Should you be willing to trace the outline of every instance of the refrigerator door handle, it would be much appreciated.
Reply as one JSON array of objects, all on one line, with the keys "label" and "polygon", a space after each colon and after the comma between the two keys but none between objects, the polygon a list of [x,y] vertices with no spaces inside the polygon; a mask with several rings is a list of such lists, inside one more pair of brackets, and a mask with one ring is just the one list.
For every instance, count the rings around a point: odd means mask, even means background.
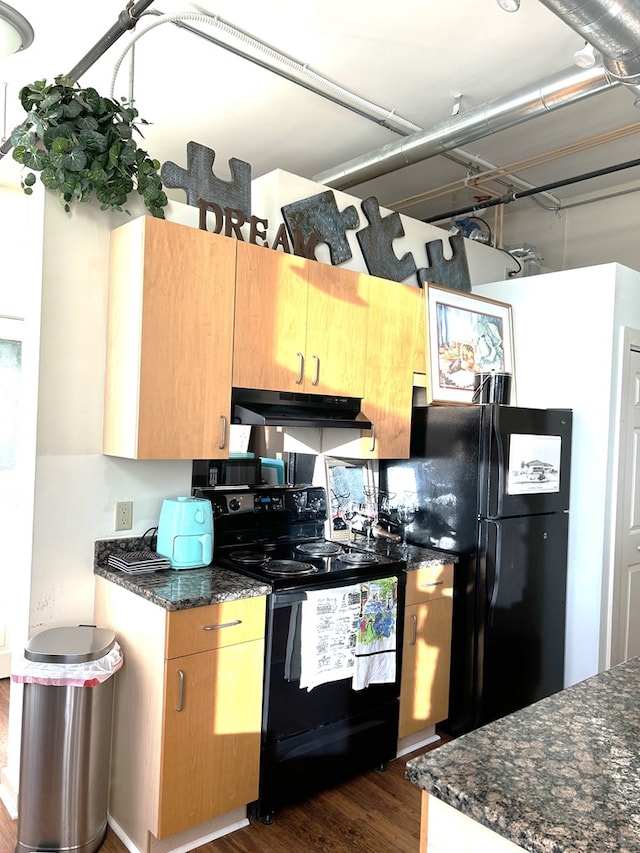
[{"label": "refrigerator door handle", "polygon": [[489,625],[493,625],[494,612],[499,593],[502,558],[501,552],[502,550],[502,536],[499,535],[501,526],[500,522],[496,521],[489,521],[496,527],[496,535],[494,571],[493,581],[491,591],[487,590],[488,606],[488,619]]},{"label": "refrigerator door handle", "polygon": [[499,408],[495,406],[493,424],[494,441],[496,446],[498,465],[496,485],[496,492],[497,506],[496,517],[502,517],[504,508],[504,495],[507,472],[505,465],[503,439],[499,427]]}]

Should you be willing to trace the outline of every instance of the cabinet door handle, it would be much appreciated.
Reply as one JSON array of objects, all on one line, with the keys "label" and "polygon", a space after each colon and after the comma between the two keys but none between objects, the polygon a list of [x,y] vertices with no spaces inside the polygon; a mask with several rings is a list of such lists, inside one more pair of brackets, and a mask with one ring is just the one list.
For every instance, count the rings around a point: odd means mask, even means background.
[{"label": "cabinet door handle", "polygon": [[227,439],[227,417],[224,415],[220,415],[222,421],[221,428],[221,442],[218,449],[222,449],[225,447]]},{"label": "cabinet door handle", "polygon": [[375,426],[376,425],[372,424],[371,433],[371,439],[370,452],[373,452],[375,449],[376,440],[375,435]]},{"label": "cabinet door handle", "polygon": [[412,638],[409,645],[416,645],[417,641],[417,617],[415,614],[411,614],[412,624]]},{"label": "cabinet door handle", "polygon": [[444,581],[440,580],[439,581],[421,584],[421,588],[426,588],[439,586],[444,584]]},{"label": "cabinet door handle", "polygon": [[320,360],[317,355],[313,355],[315,365],[314,378],[312,381],[312,385],[317,386],[319,382],[320,374]]},{"label": "cabinet door handle", "polygon": [[298,375],[296,379],[296,384],[302,384],[303,380],[304,372],[304,356],[302,352],[297,353],[299,360],[299,368]]},{"label": "cabinet door handle", "polygon": [[213,631],[242,624],[242,620],[237,619],[226,623],[222,623],[215,625],[207,625],[201,627],[205,631]]},{"label": "cabinet door handle", "polygon": [[184,705],[184,686],[185,676],[184,671],[179,669],[177,671],[179,688],[178,693],[178,701],[176,709],[177,712],[182,712]]}]

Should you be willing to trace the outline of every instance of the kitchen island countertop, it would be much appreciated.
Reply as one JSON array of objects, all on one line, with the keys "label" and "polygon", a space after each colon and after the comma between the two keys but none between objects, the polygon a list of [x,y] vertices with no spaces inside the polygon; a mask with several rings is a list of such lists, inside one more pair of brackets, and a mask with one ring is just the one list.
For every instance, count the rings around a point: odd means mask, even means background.
[{"label": "kitchen island countertop", "polygon": [[640,853],[640,658],[634,658],[407,762],[407,778],[425,792],[530,853]]}]

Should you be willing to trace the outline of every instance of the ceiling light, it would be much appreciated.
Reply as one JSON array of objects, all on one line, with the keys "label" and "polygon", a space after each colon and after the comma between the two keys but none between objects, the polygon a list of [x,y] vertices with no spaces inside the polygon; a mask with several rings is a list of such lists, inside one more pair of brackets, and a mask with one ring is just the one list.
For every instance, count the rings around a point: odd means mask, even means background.
[{"label": "ceiling light", "polygon": [[515,12],[519,10],[520,4],[520,0],[498,0],[498,4],[504,11],[511,12]]},{"label": "ceiling light", "polygon": [[573,60],[576,65],[581,68],[590,68],[594,67],[596,63],[595,52],[595,48],[590,44],[585,42],[584,47],[576,51],[573,56]]},{"label": "ceiling light", "polygon": [[18,12],[4,2],[0,2],[0,57],[7,56],[29,47],[34,38],[34,32],[28,21]]}]

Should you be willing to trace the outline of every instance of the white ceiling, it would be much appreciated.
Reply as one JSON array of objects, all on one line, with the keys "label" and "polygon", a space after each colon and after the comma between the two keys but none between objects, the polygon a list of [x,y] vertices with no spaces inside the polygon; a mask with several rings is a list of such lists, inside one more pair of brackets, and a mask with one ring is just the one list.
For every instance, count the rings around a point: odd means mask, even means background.
[{"label": "white ceiling", "polygon": [[[574,69],[572,55],[585,42],[537,0],[523,0],[519,12],[507,14],[492,0],[398,0],[382,4],[364,0],[270,0],[206,0],[197,5],[175,0],[155,0],[148,12],[207,11],[352,92],[424,130],[450,118],[458,95],[460,113],[535,84],[552,75]],[[140,115],[150,122],[140,143],[154,158],[186,166],[186,143],[192,140],[216,150],[215,173],[228,179],[227,161],[231,156],[250,162],[254,178],[278,168],[309,178],[384,145],[401,140],[401,136],[219,46],[165,22],[136,39],[133,95]],[[375,196],[381,204],[418,218],[442,214],[487,194],[485,187],[463,186],[473,158],[509,166],[511,172],[537,186],[637,158],[640,117],[631,92],[621,86],[469,144],[454,153],[459,163],[440,155],[347,190],[360,197]],[[0,61],[0,82],[6,82],[5,135],[23,118],[17,95],[20,85],[70,71],[118,20],[127,0],[102,0],[88,4],[61,0],[12,0],[12,5],[28,18],[36,33],[30,49]],[[536,167],[512,166],[523,159],[636,123],[628,137],[590,148],[586,152],[552,159]],[[618,185],[640,181],[637,167],[549,192],[563,204],[584,193],[609,192]],[[125,33],[79,80],[108,96],[116,63],[133,36]],[[462,182],[437,198],[406,205],[401,201],[456,181]],[[117,74],[114,97],[129,96],[129,56]],[[218,38],[225,38],[218,27],[192,21],[188,23]],[[158,18],[146,13],[135,34]],[[184,191],[170,190],[170,196],[184,202]],[[506,184],[491,184],[489,190],[505,192]],[[508,207],[534,204],[523,199]],[[553,199],[541,197],[542,203],[553,206]]]}]

